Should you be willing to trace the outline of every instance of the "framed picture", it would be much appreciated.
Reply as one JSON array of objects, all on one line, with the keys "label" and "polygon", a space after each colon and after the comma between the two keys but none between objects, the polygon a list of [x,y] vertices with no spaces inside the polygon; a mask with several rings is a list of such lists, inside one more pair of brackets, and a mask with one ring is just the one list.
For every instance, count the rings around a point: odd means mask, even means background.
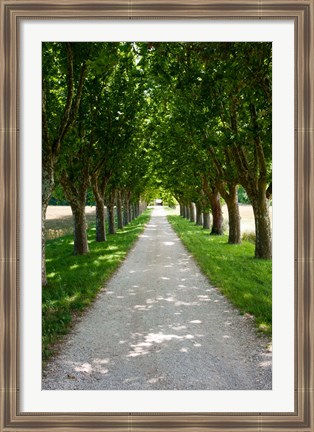
[{"label": "framed picture", "polygon": [[[132,431],[169,430],[228,431],[242,429],[253,431],[294,430],[314,431],[313,376],[313,245],[312,204],[313,172],[312,168],[314,123],[311,104],[314,99],[313,80],[313,0],[256,3],[250,0],[243,3],[223,1],[216,3],[210,0],[188,3],[180,1],[166,2],[125,2],[25,1],[21,2],[1,0],[1,114],[0,118],[1,198],[0,216],[1,286],[1,378],[0,429],[6,431],[55,429]],[[273,139],[292,143],[290,150],[282,144],[273,152],[273,164],[280,166],[276,172],[278,205],[282,211],[280,217],[290,222],[274,243],[273,256],[282,257],[274,260],[273,286],[279,286],[275,297],[274,363],[280,371],[273,380],[273,389],[256,396],[248,390],[237,393],[190,391],[188,396],[182,392],[139,391],[130,398],[128,391],[69,392],[42,391],[39,354],[40,324],[36,317],[40,307],[40,247],[29,249],[30,241],[23,234],[34,226],[36,242],[41,222],[39,211],[28,212],[26,201],[40,210],[38,174],[29,181],[29,169],[40,174],[41,153],[35,151],[30,142],[41,142],[41,65],[41,52],[37,49],[45,41],[89,41],[108,40],[102,33],[104,23],[112,36],[111,41],[171,40],[166,27],[190,26],[188,41],[207,41],[206,29],[213,26],[219,42],[226,28],[233,28],[230,38],[245,42],[245,32],[252,35],[252,41],[270,41],[277,47],[274,83],[287,79],[292,85],[291,93],[273,90]],[[280,99],[284,99],[289,110],[280,109]],[[287,393],[287,402],[283,403],[283,393]],[[285,365],[286,349],[290,357]],[[40,101],[34,104],[28,98]],[[28,279],[30,272],[35,279]]]}]

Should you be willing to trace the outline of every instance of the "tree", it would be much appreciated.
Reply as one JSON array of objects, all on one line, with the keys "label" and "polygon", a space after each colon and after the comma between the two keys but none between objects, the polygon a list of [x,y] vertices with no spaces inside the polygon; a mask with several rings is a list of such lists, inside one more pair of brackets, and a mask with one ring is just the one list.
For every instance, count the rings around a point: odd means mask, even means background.
[{"label": "tree", "polygon": [[75,49],[73,43],[43,43],[42,70],[42,284],[47,285],[45,261],[45,220],[47,207],[54,188],[54,179],[55,169],[61,149],[61,145],[66,135],[72,128],[76,118],[80,104],[84,82],[87,71],[87,57],[84,51],[84,56],[79,58],[80,48]]}]

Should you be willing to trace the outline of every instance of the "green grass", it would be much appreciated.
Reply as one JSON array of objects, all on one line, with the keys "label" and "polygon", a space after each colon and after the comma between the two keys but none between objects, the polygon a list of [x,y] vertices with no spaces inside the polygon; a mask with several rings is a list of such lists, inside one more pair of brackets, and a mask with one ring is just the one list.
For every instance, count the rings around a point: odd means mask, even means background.
[{"label": "green grass", "polygon": [[271,335],[272,321],[272,264],[271,260],[258,260],[254,258],[254,246],[251,242],[243,241],[241,245],[231,245],[227,243],[227,236],[211,236],[208,231],[204,230],[179,216],[168,216],[168,219],[188,250],[189,250],[210,282],[220,290],[238,309],[243,314],[247,313],[254,316],[256,326],[261,332]]},{"label": "green grass", "polygon": [[53,354],[55,345],[59,341],[61,336],[68,333],[74,316],[81,314],[84,309],[91,304],[99,291],[124,259],[133,244],[143,230],[150,217],[150,210],[146,210],[141,216],[134,220],[122,230],[118,230],[116,234],[107,236],[107,242],[95,242],[95,225],[91,225],[88,231],[88,238],[90,253],[83,256],[73,256],[73,236],[69,235],[46,241],[46,264],[48,284],[43,288],[42,295],[42,343],[43,361],[45,361]]}]

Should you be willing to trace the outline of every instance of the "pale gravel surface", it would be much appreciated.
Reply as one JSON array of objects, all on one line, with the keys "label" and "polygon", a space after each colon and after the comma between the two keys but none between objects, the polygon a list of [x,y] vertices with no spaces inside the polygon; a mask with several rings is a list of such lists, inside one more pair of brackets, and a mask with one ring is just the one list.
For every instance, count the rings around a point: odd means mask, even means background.
[{"label": "pale gravel surface", "polygon": [[150,222],[126,260],[99,295],[97,300],[67,338],[58,356],[49,363],[43,373],[43,389],[118,390],[216,390],[272,389],[271,354],[267,348],[268,338],[257,336],[250,317],[240,315],[235,309],[205,278],[168,223],[163,208],[155,208]]}]

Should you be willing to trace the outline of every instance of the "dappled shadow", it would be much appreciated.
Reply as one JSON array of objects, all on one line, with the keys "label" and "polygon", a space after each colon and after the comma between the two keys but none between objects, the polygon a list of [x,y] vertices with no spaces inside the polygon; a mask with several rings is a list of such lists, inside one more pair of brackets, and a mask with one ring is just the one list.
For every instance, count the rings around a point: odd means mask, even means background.
[{"label": "dappled shadow", "polygon": [[[163,216],[160,210],[150,221],[135,248],[84,320],[80,322],[75,331],[76,337],[70,342],[69,353],[64,354],[66,359],[63,363],[63,379],[65,388],[74,389],[86,388],[108,390],[141,390],[176,389],[180,390],[271,389],[271,378],[263,381],[258,379],[257,368],[269,372],[271,368],[271,356],[264,352],[262,356],[251,348],[255,336],[253,328],[246,318],[240,315],[220,293],[208,283]],[[85,380],[90,387],[83,387]]]}]

